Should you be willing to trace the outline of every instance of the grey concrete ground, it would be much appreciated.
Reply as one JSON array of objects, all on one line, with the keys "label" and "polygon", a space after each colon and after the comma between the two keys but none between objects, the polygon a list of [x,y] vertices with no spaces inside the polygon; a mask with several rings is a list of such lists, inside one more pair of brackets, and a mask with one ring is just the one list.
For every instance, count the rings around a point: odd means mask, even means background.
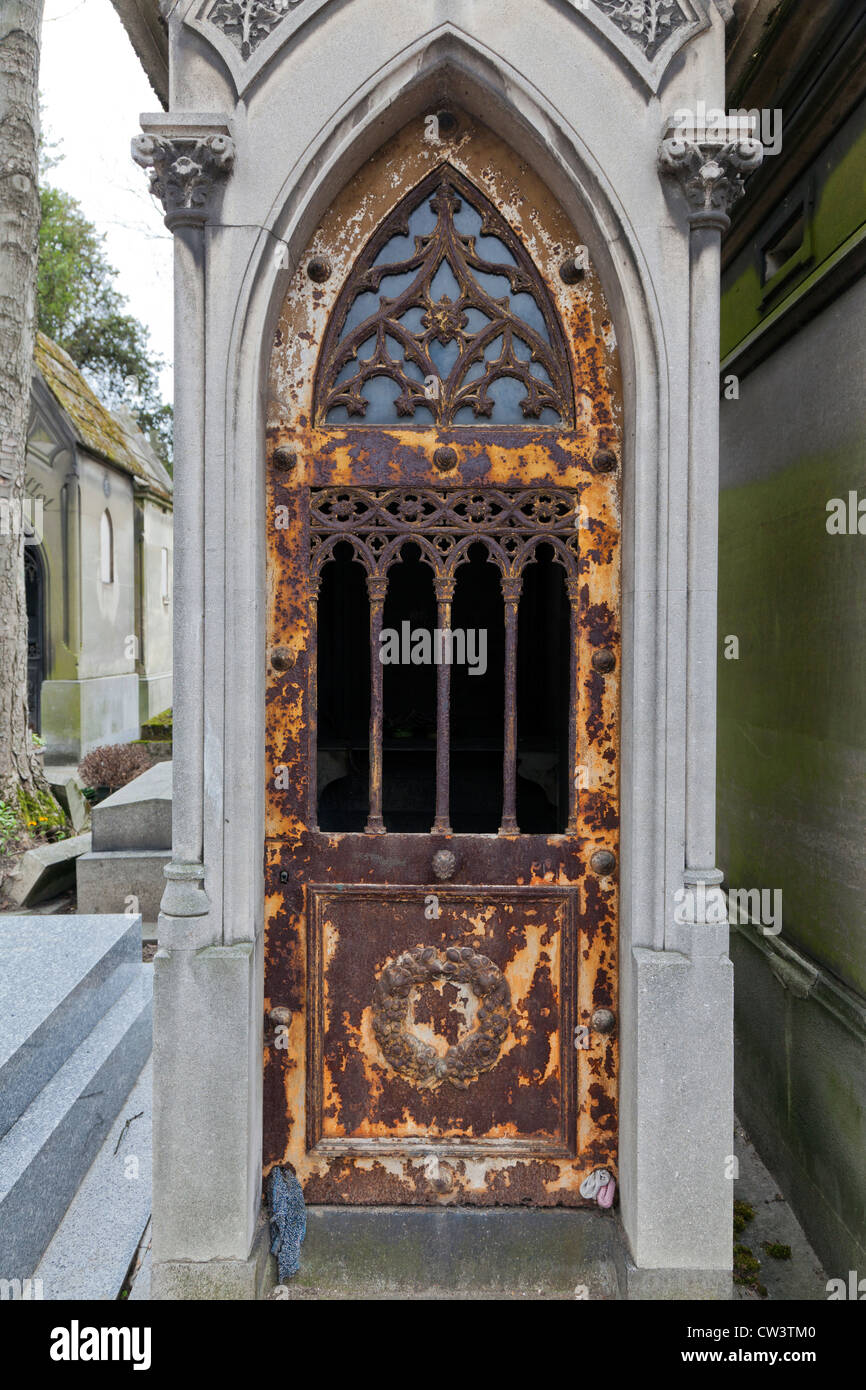
[{"label": "grey concrete ground", "polygon": [[[748,1248],[761,1264],[756,1281],[766,1288],[768,1301],[827,1300],[827,1276],[808,1242],[798,1221],[738,1121],[735,1128],[735,1152],[739,1162],[739,1177],[735,1182],[735,1201],[748,1203],[756,1215],[734,1239]],[[783,1260],[771,1257],[763,1248],[765,1243],[790,1246],[792,1258]],[[734,1285],[734,1299],[761,1300],[761,1295],[753,1289]]]}]

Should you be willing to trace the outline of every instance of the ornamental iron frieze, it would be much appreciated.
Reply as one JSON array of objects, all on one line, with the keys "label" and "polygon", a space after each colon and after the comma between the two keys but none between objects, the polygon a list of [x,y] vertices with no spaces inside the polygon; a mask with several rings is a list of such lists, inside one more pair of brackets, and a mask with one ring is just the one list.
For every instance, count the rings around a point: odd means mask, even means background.
[{"label": "ornamental iron frieze", "polygon": [[381,224],[359,256],[337,302],[324,340],[316,382],[316,415],[320,423],[390,423],[398,420],[428,425],[530,423],[565,425],[573,423],[574,404],[568,355],[558,317],[540,275],[519,239],[477,188],[450,167],[442,167],[422,181]]},{"label": "ornamental iron frieze", "polygon": [[452,578],[457,568],[467,560],[470,548],[480,541],[505,582],[519,577],[525,565],[533,562],[539,544],[551,545],[555,559],[572,579],[579,574],[580,534],[576,528],[579,500],[578,490],[563,488],[531,489],[395,489],[321,488],[310,492],[311,570],[315,581],[341,541],[347,541],[369,577],[384,577],[408,540],[414,542],[438,579]]},{"label": "ornamental iron frieze", "polygon": [[[500,970],[490,959],[468,947],[448,947],[444,952],[432,947],[419,947],[386,964],[376,982],[373,1000],[373,1030],[384,1058],[399,1075],[418,1086],[434,1088],[446,1081],[458,1089],[464,1089],[497,1064],[509,1026],[511,999],[509,984]],[[468,988],[477,1001],[475,1025],[443,1054],[413,1031],[410,1020],[413,999],[420,986],[442,983]]]}]

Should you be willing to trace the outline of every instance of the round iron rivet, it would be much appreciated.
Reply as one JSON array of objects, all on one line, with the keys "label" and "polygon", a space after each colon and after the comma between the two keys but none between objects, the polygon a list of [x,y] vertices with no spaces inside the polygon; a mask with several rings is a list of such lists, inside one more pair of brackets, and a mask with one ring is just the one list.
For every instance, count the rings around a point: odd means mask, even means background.
[{"label": "round iron rivet", "polygon": [[269,1017],[272,1022],[277,1025],[287,1025],[291,1023],[292,1015],[292,1011],[288,1008],[284,1006],[276,1006],[269,1011]]},{"label": "round iron rivet", "polygon": [[595,873],[601,876],[606,876],[612,873],[616,865],[616,860],[614,854],[608,850],[602,849],[595,852],[590,859],[590,866]]},{"label": "round iron rivet", "polygon": [[591,663],[594,670],[604,674],[613,670],[616,664],[615,654],[608,649],[604,648],[597,651],[593,654]]},{"label": "round iron rivet", "polygon": [[290,472],[296,468],[298,460],[295,452],[285,447],[281,446],[275,449],[273,455],[273,462],[275,467],[280,470]]},{"label": "round iron rivet", "polygon": [[436,449],[433,455],[433,462],[435,467],[442,472],[448,472],[456,468],[458,461],[458,457],[456,452],[453,448],[445,446]]},{"label": "round iron rivet", "polygon": [[561,280],[568,285],[573,285],[579,283],[582,279],[585,273],[583,267],[579,265],[577,261],[574,257],[570,257],[561,264],[559,272]]},{"label": "round iron rivet", "polygon": [[447,137],[454,133],[458,124],[456,116],[450,111],[446,109],[442,109],[436,112],[439,133]]},{"label": "round iron rivet", "polygon": [[276,647],[271,654],[271,664],[273,669],[278,672],[285,672],[295,665],[296,658],[290,649],[285,647]]},{"label": "round iron rivet", "polygon": [[614,452],[605,448],[596,451],[593,457],[593,467],[595,471],[601,473],[613,471],[617,466],[617,459]]},{"label": "round iron rivet", "polygon": [[308,262],[307,269],[307,273],[310,279],[317,283],[324,283],[330,276],[332,272],[331,264],[327,257],[323,256],[315,256]]},{"label": "round iron rivet", "polygon": [[610,1034],[613,1030],[616,1022],[614,1013],[610,1010],[606,1008],[599,1008],[594,1011],[591,1017],[591,1028],[594,1032],[605,1035]]}]

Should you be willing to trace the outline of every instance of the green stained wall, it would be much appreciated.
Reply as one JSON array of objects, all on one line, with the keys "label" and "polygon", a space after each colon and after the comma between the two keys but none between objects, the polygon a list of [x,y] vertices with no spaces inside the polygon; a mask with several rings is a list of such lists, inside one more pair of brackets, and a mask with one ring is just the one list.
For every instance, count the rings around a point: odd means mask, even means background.
[{"label": "green stained wall", "polygon": [[[794,274],[762,307],[765,289],[761,281],[761,235],[740,252],[723,278],[721,351],[723,360],[757,329],[777,314],[782,314],[823,275],[840,250],[866,233],[866,109],[861,106],[847,119],[810,168],[792,182],[789,198],[792,207],[799,199],[799,192],[808,187],[813,201],[807,229],[810,253]],[[781,154],[770,158],[785,159],[784,134]]]},{"label": "green stained wall", "polygon": [[[731,933],[735,976],[736,1094],[738,1111],[833,1278],[866,1263],[866,535],[829,535],[827,501],[854,493],[866,502],[866,279],[862,275],[822,308],[811,308],[800,328],[776,339],[773,350],[739,378],[739,399],[722,401],[719,592],[718,859],[732,888],[782,889],[782,933],[777,939],[751,929]],[[862,109],[844,125],[814,164],[813,256],[763,314],[758,269],[763,232],[731,263],[723,283],[723,350],[726,374],[738,372],[737,347],[754,340],[769,319],[778,319],[845,255],[853,255],[866,227],[866,118]],[[726,637],[739,641],[738,660],[726,660]]]},{"label": "green stained wall", "polygon": [[771,477],[724,489],[721,495],[720,636],[737,635],[740,659],[719,662],[719,797],[721,856],[731,885],[783,888],[785,932],[852,986],[866,993],[866,536],[830,536],[826,530],[826,501],[857,487],[866,499],[866,450],[855,448],[801,456],[793,440],[791,464]]}]

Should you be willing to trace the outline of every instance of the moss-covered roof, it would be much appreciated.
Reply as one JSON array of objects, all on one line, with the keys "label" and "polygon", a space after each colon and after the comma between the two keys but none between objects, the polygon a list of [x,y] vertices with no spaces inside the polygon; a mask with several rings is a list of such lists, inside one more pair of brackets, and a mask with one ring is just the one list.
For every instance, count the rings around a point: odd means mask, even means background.
[{"label": "moss-covered roof", "polygon": [[156,457],[150,445],[129,416],[119,417],[108,410],[99,399],[71,358],[56,344],[42,333],[38,333],[35,349],[35,363],[47,387],[67,416],[79,443],[92,453],[114,464],[147,485],[149,489],[170,499],[172,489],[170,478]]}]

